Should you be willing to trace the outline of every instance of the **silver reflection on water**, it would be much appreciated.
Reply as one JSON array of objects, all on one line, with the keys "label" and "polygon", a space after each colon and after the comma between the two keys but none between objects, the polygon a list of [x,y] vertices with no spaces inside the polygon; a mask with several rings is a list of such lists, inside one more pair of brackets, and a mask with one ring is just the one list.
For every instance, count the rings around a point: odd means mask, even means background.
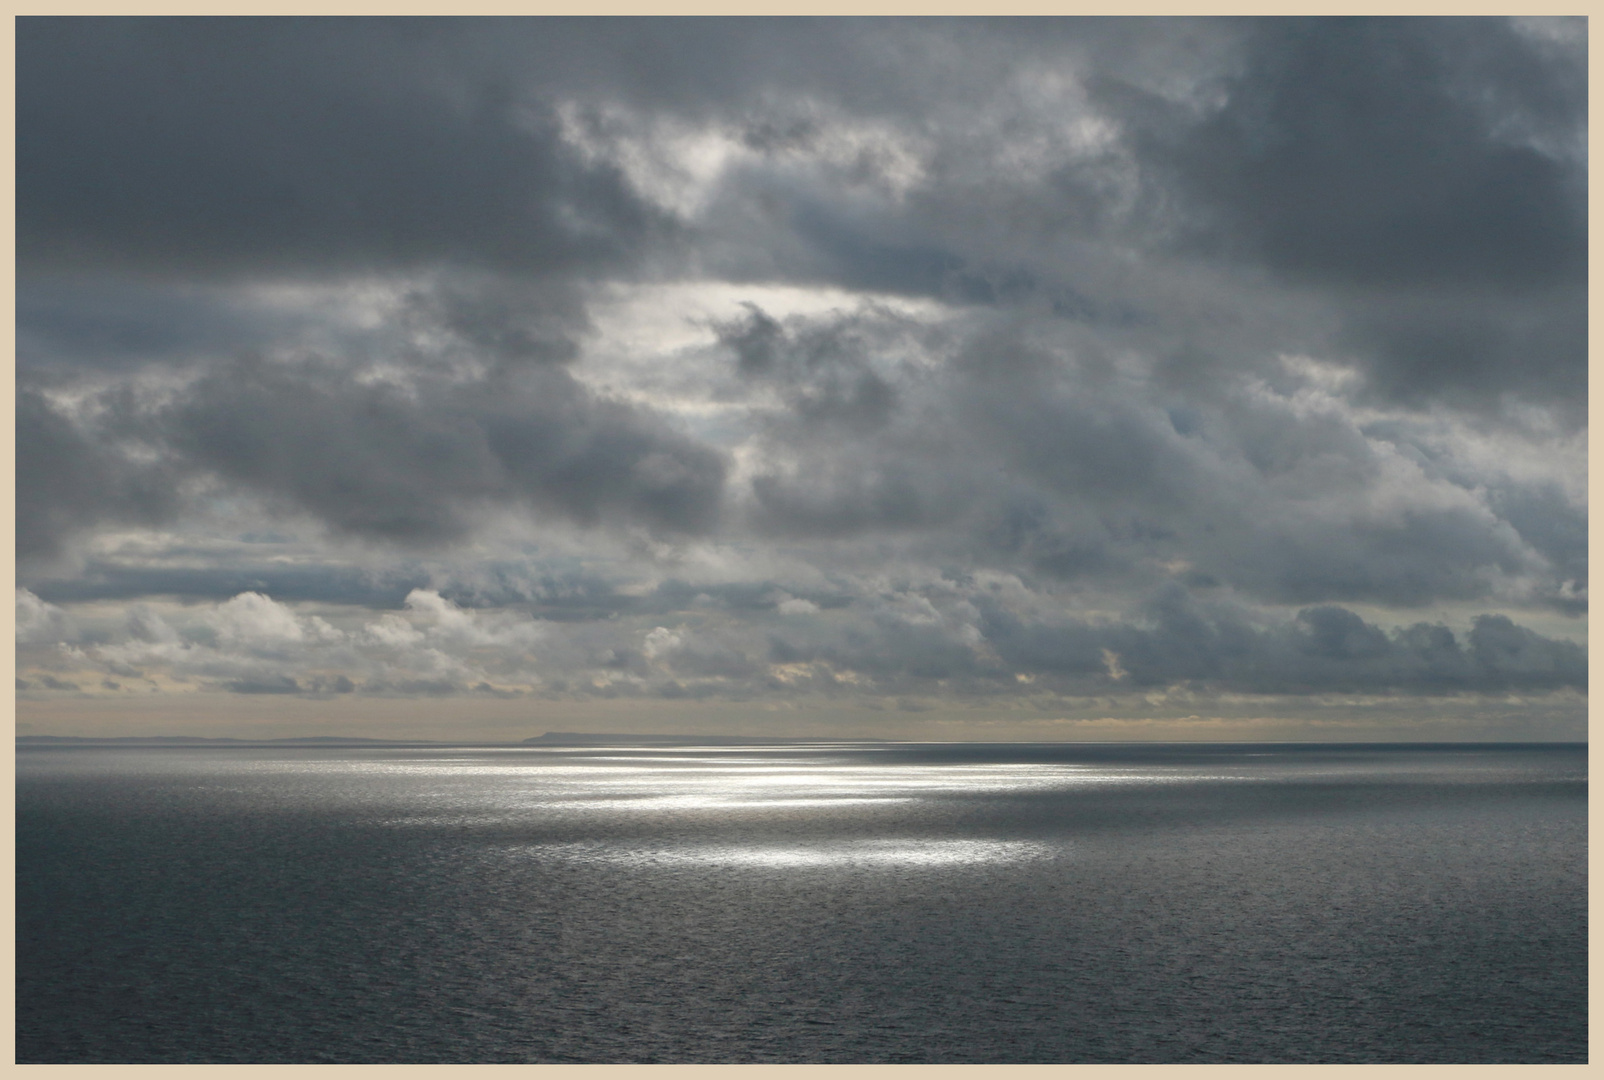
[{"label": "silver reflection on water", "polygon": [[[385,779],[383,789],[429,799],[440,811],[434,819],[440,826],[529,823],[552,817],[571,821],[589,815],[627,816],[696,814],[733,823],[746,816],[833,814],[852,807],[868,813],[900,804],[954,798],[994,798],[1060,791],[1094,785],[1144,785],[1251,779],[1200,770],[1155,770],[1068,762],[923,762],[850,763],[820,747],[761,750],[745,747],[725,753],[712,748],[662,750],[615,748],[584,754],[575,748],[372,760],[338,760],[258,763],[261,772],[332,773]],[[352,783],[352,799],[371,798],[376,788]],[[422,823],[415,813],[391,819],[412,828]],[[789,864],[805,865],[817,855],[805,852]],[[947,854],[937,861],[964,861],[972,857]]]},{"label": "silver reflection on water", "polygon": [[[436,757],[372,765],[390,777],[407,776],[430,785],[439,827],[495,826],[543,828],[560,821],[583,827],[586,822],[637,820],[649,832],[669,821],[690,820],[750,834],[739,842],[677,839],[654,843],[639,838],[579,842],[554,840],[512,846],[517,857],[643,871],[678,867],[753,868],[785,872],[821,868],[862,870],[1014,863],[1061,853],[1066,847],[1029,841],[976,838],[900,838],[873,835],[882,816],[914,803],[953,798],[990,798],[1065,790],[1086,785],[1143,784],[1181,779],[1175,775],[1078,763],[978,762],[849,762],[815,748],[768,752],[749,749],[717,755],[688,750],[546,754],[486,758]],[[847,822],[855,837],[805,838],[765,833],[759,823],[784,822],[787,829],[833,832]],[[428,822],[413,814],[391,819],[396,826],[415,828]]]},{"label": "silver reflection on water", "polygon": [[1050,845],[1024,841],[956,839],[952,840],[872,839],[808,845],[719,845],[652,848],[580,844],[544,845],[522,849],[521,854],[538,859],[558,859],[588,864],[603,863],[643,868],[680,866],[769,868],[778,870],[818,868],[891,868],[948,867],[962,864],[1003,863],[1050,857],[1061,850]]}]

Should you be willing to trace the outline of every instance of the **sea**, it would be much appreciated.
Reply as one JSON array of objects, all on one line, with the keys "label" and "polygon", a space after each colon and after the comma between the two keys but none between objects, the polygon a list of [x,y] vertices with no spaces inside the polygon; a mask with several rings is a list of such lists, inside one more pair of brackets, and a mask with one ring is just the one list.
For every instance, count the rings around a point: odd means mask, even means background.
[{"label": "sea", "polygon": [[1584,1062],[1587,1057],[1586,752],[1585,745],[1030,744],[794,743],[669,745],[615,740],[605,745],[231,744],[19,744],[16,759],[16,1055],[19,1062],[1185,1063],[1196,1062]]}]

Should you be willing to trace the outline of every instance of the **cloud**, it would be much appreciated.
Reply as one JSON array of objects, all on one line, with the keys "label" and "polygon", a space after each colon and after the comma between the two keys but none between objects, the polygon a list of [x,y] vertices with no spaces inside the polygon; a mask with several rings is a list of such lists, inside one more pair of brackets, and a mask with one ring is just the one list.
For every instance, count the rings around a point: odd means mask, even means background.
[{"label": "cloud", "polygon": [[180,503],[173,479],[162,463],[131,460],[53,406],[37,391],[19,387],[17,395],[17,549],[19,558],[55,556],[73,531],[108,522],[154,525],[172,519]]},{"label": "cloud", "polygon": [[[482,684],[501,693],[509,681],[525,694],[542,685],[535,657],[549,637],[545,625],[524,615],[465,610],[429,590],[414,590],[407,598],[406,614],[383,613],[376,617],[346,619],[346,628],[256,592],[245,592],[220,603],[160,610],[150,604],[134,605],[122,624],[77,628],[61,611],[25,592],[19,594],[19,618],[25,663],[60,670],[106,672],[139,682],[143,689],[209,689],[248,694],[396,693],[425,686],[430,693],[471,692]],[[52,689],[51,676],[38,675],[39,684]]]},{"label": "cloud", "polygon": [[425,625],[422,636],[431,640],[468,648],[488,646],[517,649],[527,649],[544,640],[548,630],[543,624],[508,613],[481,613],[464,609],[432,590],[415,589],[406,597],[406,607]]},{"label": "cloud", "polygon": [[1511,699],[1585,692],[1578,616],[1586,611],[1586,23],[1520,20],[349,20],[25,19],[18,28],[18,613],[25,693],[456,694],[757,700],[1006,701],[1028,710],[1077,697],[1141,700],[1172,694]]},{"label": "cloud", "polygon": [[1580,163],[1541,149],[1546,141],[1573,139],[1586,119],[1581,95],[1585,59],[1543,54],[1509,22],[1498,20],[1275,19],[1253,23],[1243,71],[1224,82],[1225,105],[1183,135],[1173,163],[1177,181],[1214,214],[1220,234],[1280,271],[1315,281],[1372,286],[1475,285],[1526,288],[1579,279],[1585,268],[1585,173]]},{"label": "cloud", "polygon": [[1200,604],[1184,592],[1172,589],[1153,599],[1144,622],[1091,625],[1074,621],[1031,625],[990,609],[982,628],[1005,664],[1036,673],[1116,683],[1128,678],[1134,686],[1167,686],[1183,682],[1218,692],[1293,694],[1369,691],[1432,694],[1586,688],[1586,653],[1575,643],[1544,638],[1500,615],[1479,615],[1463,640],[1445,625],[1420,622],[1386,631],[1347,609],[1330,604],[1301,610],[1292,621],[1261,622],[1227,606]]},{"label": "cloud", "polygon": [[237,680],[226,683],[225,688],[231,692],[242,694],[296,694],[302,692],[302,688],[297,681],[286,676],[259,680]]},{"label": "cloud", "polygon": [[216,631],[219,640],[226,648],[270,651],[289,646],[338,642],[344,637],[318,616],[299,618],[285,606],[259,593],[247,592],[238,595],[217,607],[208,620]]},{"label": "cloud", "polygon": [[522,99],[496,71],[477,70],[472,51],[454,56],[464,39],[488,28],[447,22],[429,26],[358,20],[224,25],[201,19],[34,19],[21,26],[18,114],[18,251],[24,264],[62,269],[101,265],[165,274],[358,270],[438,263],[479,264],[538,274],[600,266],[631,252],[665,223],[632,195],[614,169],[585,166],[566,148],[541,101]]},{"label": "cloud", "polygon": [[280,499],[346,533],[399,540],[435,541],[463,536],[474,510],[485,503],[519,503],[591,524],[613,515],[668,531],[701,532],[715,521],[724,466],[717,453],[677,434],[646,412],[621,403],[595,399],[561,370],[535,370],[463,384],[422,377],[412,387],[365,382],[312,366],[286,370],[265,364],[244,363],[201,380],[184,400],[153,419],[189,459],[250,491]]},{"label": "cloud", "polygon": [[799,694],[877,698],[914,694],[981,700],[1022,693],[1050,699],[1181,691],[1210,695],[1550,693],[1586,690],[1586,652],[1576,643],[1548,638],[1499,614],[1477,615],[1466,632],[1428,621],[1383,628],[1336,604],[1304,608],[1293,618],[1219,599],[1200,599],[1176,584],[1160,589],[1127,618],[1090,621],[1068,615],[1018,583],[992,576],[911,583],[860,581],[854,601],[828,610],[794,598],[779,601],[755,637],[754,619],[691,609],[670,624],[605,620],[554,634],[551,625],[511,612],[466,610],[430,590],[414,590],[404,612],[346,619],[346,628],[252,592],[200,609],[135,609],[120,630],[99,629],[81,646],[69,621],[30,595],[22,599],[24,641],[35,647],[61,642],[54,666],[38,667],[45,653],[24,654],[30,684],[69,674],[75,688],[105,673],[148,683],[253,693],[475,693],[599,696],[711,695],[740,700]]},{"label": "cloud", "polygon": [[1339,347],[1354,357],[1368,377],[1370,389],[1378,399],[1418,405],[1444,401],[1484,412],[1505,395],[1551,401],[1571,423],[1580,423],[1577,404],[1586,394],[1586,325],[1580,284],[1545,296],[1499,303],[1472,296],[1375,299],[1352,312],[1338,340]]},{"label": "cloud", "polygon": [[66,639],[70,631],[71,622],[63,610],[42,600],[26,588],[18,588],[16,592],[15,633],[18,644],[54,643]]},{"label": "cloud", "polygon": [[[72,532],[110,522],[163,523],[184,509],[183,481],[220,482],[290,512],[309,515],[335,532],[401,543],[427,544],[463,538],[486,508],[519,507],[593,525],[611,519],[673,533],[702,533],[717,521],[725,463],[719,453],[675,431],[647,409],[594,395],[561,368],[541,364],[493,368],[461,376],[427,368],[383,374],[310,358],[283,360],[243,357],[204,370],[191,380],[150,399],[114,392],[100,398],[95,417],[78,424],[36,391],[19,393],[19,549],[24,556],[56,553]],[[144,460],[119,451],[118,437],[133,438]],[[516,353],[534,347],[520,337],[510,346]],[[470,316],[458,307],[448,313],[459,323]]]},{"label": "cloud", "polygon": [[1252,22],[1240,70],[1220,82],[1220,105],[1196,120],[1183,108],[1165,107],[1171,119],[1155,124],[1151,102],[1137,109],[1131,92],[1110,82],[1106,100],[1124,116],[1153,181],[1176,194],[1187,209],[1178,230],[1204,251],[1257,263],[1290,281],[1330,289],[1345,307],[1338,339],[1386,400],[1484,402],[1509,394],[1561,402],[1584,386],[1585,332],[1580,317],[1586,262],[1584,50],[1547,49],[1509,20],[1275,19]]},{"label": "cloud", "polygon": [[[1409,606],[1527,590],[1532,598],[1562,595],[1564,581],[1583,581],[1575,531],[1559,524],[1579,512],[1553,481],[1520,481],[1468,460],[1470,428],[1425,434],[1407,425],[1408,412],[1361,412],[1328,366],[1289,356],[1273,367],[1221,372],[1207,395],[1176,392],[1160,358],[1113,351],[1094,340],[1047,337],[1027,320],[949,320],[939,331],[875,309],[777,320],[758,308],[718,331],[740,382],[756,404],[757,432],[745,457],[750,520],[761,532],[798,539],[905,536],[951,557],[1000,569],[1019,567],[1066,580],[1172,577],[1226,584],[1262,600],[1293,604],[1365,600]],[[879,413],[858,409],[850,390],[870,377],[885,387]],[[763,363],[750,362],[755,339],[761,338]],[[1542,513],[1516,512],[1541,499]]]}]

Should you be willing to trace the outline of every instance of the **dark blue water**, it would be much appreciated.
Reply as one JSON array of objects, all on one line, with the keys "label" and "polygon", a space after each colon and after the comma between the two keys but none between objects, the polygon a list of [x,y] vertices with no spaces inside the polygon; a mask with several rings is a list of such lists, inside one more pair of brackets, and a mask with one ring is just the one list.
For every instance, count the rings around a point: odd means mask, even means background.
[{"label": "dark blue water", "polygon": [[1295,1062],[1578,1062],[1586,1060],[1586,755],[1584,746],[1034,746],[898,744],[716,748],[21,747],[17,784],[17,1054],[20,1062]]}]

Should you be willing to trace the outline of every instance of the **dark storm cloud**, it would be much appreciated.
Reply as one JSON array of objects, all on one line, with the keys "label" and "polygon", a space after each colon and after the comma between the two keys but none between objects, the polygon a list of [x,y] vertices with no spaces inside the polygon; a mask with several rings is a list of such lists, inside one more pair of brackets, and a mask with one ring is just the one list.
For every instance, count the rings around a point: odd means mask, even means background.
[{"label": "dark storm cloud", "polygon": [[1579,284],[1548,296],[1511,303],[1474,296],[1375,299],[1353,308],[1336,343],[1359,362],[1376,397],[1418,407],[1438,401],[1473,409],[1510,394],[1557,403],[1568,411],[1571,422],[1580,423],[1586,387],[1587,325],[1585,286]]},{"label": "dark storm cloud", "polygon": [[1563,161],[1521,141],[1522,135],[1569,134],[1585,125],[1585,68],[1541,56],[1506,20],[1276,19],[1253,24],[1245,71],[1226,83],[1227,105],[1184,135],[1175,163],[1179,182],[1218,217],[1224,244],[1241,245],[1279,270],[1315,281],[1369,286],[1480,285],[1520,290],[1580,279],[1585,272],[1585,173],[1579,162]]},{"label": "dark storm cloud", "polygon": [[[556,140],[545,105],[560,94],[742,125],[748,146],[774,152],[818,147],[835,121],[873,120],[915,133],[947,109],[996,97],[1026,61],[1085,75],[1124,124],[1139,165],[1198,198],[1226,247],[1241,247],[1290,272],[1364,283],[1479,281],[1503,288],[1581,273],[1583,170],[1542,148],[1575,137],[1585,117],[1584,69],[1573,56],[1546,52],[1503,20],[1358,20],[1140,23],[1077,19],[1034,28],[1004,21],[845,21],[327,20],[24,20],[19,33],[19,226],[23,247],[120,244],[157,258],[159,242],[320,259],[484,258],[494,263],[568,266],[629,250],[652,216],[607,166],[581,164]],[[967,134],[940,148],[906,212],[810,182],[773,167],[750,176],[773,184],[791,228],[846,276],[939,293],[979,261],[977,225],[990,213],[1048,211],[1057,230],[1080,219],[1060,203],[1071,189],[1033,192],[1042,206],[1011,205],[1022,192],[1009,186],[956,232],[931,215],[957,211],[945,195],[987,196],[961,179],[951,155],[984,149]],[[1163,56],[1189,50],[1201,73],[1234,65],[1223,108],[1195,117],[1121,103],[1162,80]],[[1103,180],[1073,187],[1097,214],[1119,197]],[[785,93],[842,110],[838,116],[784,113]]]},{"label": "dark storm cloud", "polygon": [[1263,264],[1293,282],[1331,288],[1347,305],[1338,345],[1349,351],[1383,398],[1419,405],[1438,400],[1475,405],[1508,393],[1560,402],[1582,390],[1585,374],[1586,167],[1580,148],[1586,124],[1585,52],[1548,50],[1503,19],[1274,19],[1250,23],[1242,70],[1223,82],[1224,105],[1197,122],[1120,87],[1108,90],[1105,100],[1127,116],[1134,145],[1151,178],[1178,193],[1188,218],[1178,226],[1204,251]]},{"label": "dark storm cloud", "polygon": [[298,368],[243,362],[202,378],[181,401],[154,419],[187,459],[241,487],[311,514],[337,531],[379,539],[429,543],[465,536],[476,510],[489,503],[521,503],[589,525],[615,518],[673,532],[703,532],[715,522],[725,466],[719,455],[625,404],[594,399],[564,371],[536,369],[479,382],[420,384],[408,387],[361,383],[344,374],[311,365]]},{"label": "dark storm cloud", "polygon": [[542,102],[515,100],[504,74],[476,67],[472,50],[461,54],[464,27],[449,20],[26,19],[19,26],[17,129],[17,248],[22,265],[65,269],[107,264],[138,272],[177,273],[360,270],[438,262],[481,264],[534,273],[597,267],[631,253],[665,221],[631,194],[614,168],[582,164],[564,147]]},{"label": "dark storm cloud", "polygon": [[[517,505],[584,524],[635,523],[670,533],[704,533],[717,519],[725,465],[720,454],[676,432],[648,412],[592,396],[564,370],[538,366],[464,382],[423,375],[409,385],[361,381],[351,372],[318,364],[241,360],[202,375],[171,400],[152,408],[114,397],[92,433],[83,431],[34,392],[19,394],[19,551],[23,556],[52,554],[72,531],[108,522],[158,523],[174,518],[183,505],[177,486],[185,478],[219,479],[270,504],[311,516],[337,533],[405,544],[435,544],[465,537],[485,508]],[[128,433],[159,453],[159,464],[139,464],[113,449],[112,439]]]},{"label": "dark storm cloud", "polygon": [[[768,94],[778,87],[844,101],[871,114],[904,115],[940,80],[910,64],[884,65],[889,53],[915,62],[943,55],[949,31],[905,23],[855,29],[835,21],[366,19],[33,19],[18,26],[18,247],[24,266],[81,269],[101,264],[144,273],[329,273],[447,262],[534,273],[626,272],[643,249],[676,233],[669,218],[633,193],[614,164],[584,160],[559,135],[552,105],[575,94],[698,118],[748,119],[755,134],[767,130]],[[897,288],[940,288],[963,257],[933,249],[890,221],[851,224],[798,202],[794,225],[834,274]]]},{"label": "dark storm cloud", "polygon": [[28,378],[64,378],[88,368],[131,369],[139,366],[198,362],[222,353],[264,348],[299,329],[298,320],[287,314],[261,310],[210,290],[176,291],[158,287],[142,287],[126,280],[58,279],[44,283],[21,282],[17,291],[17,359]]}]

